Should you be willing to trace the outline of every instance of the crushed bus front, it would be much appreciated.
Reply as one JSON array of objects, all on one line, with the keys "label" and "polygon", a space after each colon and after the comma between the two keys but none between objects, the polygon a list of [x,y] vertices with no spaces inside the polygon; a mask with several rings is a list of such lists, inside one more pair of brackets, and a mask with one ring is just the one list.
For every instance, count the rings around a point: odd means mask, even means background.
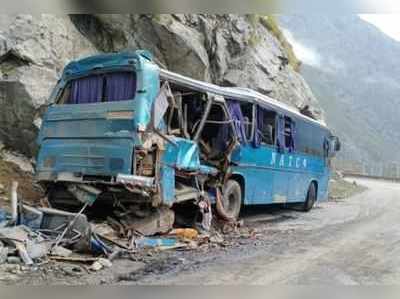
[{"label": "crushed bus front", "polygon": [[[53,103],[44,116],[38,140],[40,148],[36,168],[36,179],[47,189],[49,201],[55,206],[67,206],[72,203],[81,204],[76,199],[83,201],[95,193],[96,201],[139,206],[156,207],[165,205],[171,207],[175,202],[194,201],[199,202],[202,196],[200,190],[192,187],[191,181],[188,185],[176,183],[177,172],[188,181],[197,180],[200,176],[218,175],[216,168],[201,164],[198,145],[194,141],[166,134],[164,118],[160,117],[156,128],[154,124],[157,118],[154,102],[160,97],[160,85],[159,70],[147,52],[137,51],[133,53],[108,54],[91,57],[70,63],[66,68],[52,95]],[[89,190],[97,190],[91,195]]]}]

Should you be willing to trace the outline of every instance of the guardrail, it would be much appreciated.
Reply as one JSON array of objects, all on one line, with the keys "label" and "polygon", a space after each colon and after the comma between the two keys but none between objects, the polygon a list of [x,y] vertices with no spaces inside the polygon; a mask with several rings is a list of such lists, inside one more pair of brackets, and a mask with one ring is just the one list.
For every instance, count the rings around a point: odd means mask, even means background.
[{"label": "guardrail", "polygon": [[366,178],[378,180],[382,180],[396,182],[400,182],[400,178],[396,178],[390,177],[380,176],[364,174],[348,172],[342,172],[342,175],[345,177],[351,177]]},{"label": "guardrail", "polygon": [[350,160],[339,159],[335,159],[332,164],[332,168],[348,176],[353,176],[370,178],[388,180],[396,181],[400,181],[400,163],[391,162],[385,163],[363,162],[354,161]]}]

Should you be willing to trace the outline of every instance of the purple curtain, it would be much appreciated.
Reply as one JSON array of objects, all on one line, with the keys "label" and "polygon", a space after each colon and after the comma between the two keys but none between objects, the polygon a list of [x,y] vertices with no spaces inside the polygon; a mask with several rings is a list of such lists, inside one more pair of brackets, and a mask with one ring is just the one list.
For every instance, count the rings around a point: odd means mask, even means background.
[{"label": "purple curtain", "polygon": [[70,98],[68,104],[74,104],[99,103],[103,100],[108,102],[134,99],[136,90],[136,77],[135,73],[129,72],[119,72],[115,73],[109,73],[105,75],[95,75],[77,79],[72,81],[71,92]]},{"label": "purple curtain", "polygon": [[246,143],[246,133],[243,114],[242,113],[241,108],[239,103],[234,101],[228,101],[228,106],[229,112],[234,123],[235,131],[238,137],[240,143]]},{"label": "purple curtain", "polygon": [[91,76],[79,79],[72,81],[71,92],[70,98],[68,104],[77,104],[94,103],[101,102],[102,98],[103,88],[104,81],[102,76],[96,75],[95,76]]},{"label": "purple curtain", "polygon": [[106,75],[106,98],[108,102],[117,101],[121,101],[134,99],[136,90],[136,78],[135,73],[129,72],[121,72],[117,73],[110,73]]}]

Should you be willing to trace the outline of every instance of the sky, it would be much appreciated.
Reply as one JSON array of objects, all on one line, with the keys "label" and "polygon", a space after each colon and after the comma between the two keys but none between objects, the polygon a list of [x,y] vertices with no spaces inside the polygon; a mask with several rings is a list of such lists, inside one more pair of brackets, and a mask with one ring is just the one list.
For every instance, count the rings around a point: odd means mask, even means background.
[{"label": "sky", "polygon": [[398,41],[400,41],[400,14],[362,14],[361,13],[360,18],[376,26],[377,27],[386,34],[394,39]]}]

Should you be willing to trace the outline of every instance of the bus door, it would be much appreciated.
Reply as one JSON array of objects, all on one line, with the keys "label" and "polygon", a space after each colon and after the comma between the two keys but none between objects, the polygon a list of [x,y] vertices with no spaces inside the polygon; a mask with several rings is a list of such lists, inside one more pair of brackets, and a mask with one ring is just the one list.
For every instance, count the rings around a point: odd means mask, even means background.
[{"label": "bus door", "polygon": [[252,147],[254,152],[253,159],[255,183],[253,190],[254,198],[253,196],[252,204],[266,204],[271,203],[273,199],[274,183],[274,179],[276,175],[275,162],[277,153],[276,142],[276,112],[259,106],[257,106],[256,111],[255,134]]},{"label": "bus door", "polygon": [[281,122],[282,133],[283,137],[281,143],[283,143],[284,159],[284,168],[285,176],[287,180],[287,189],[286,189],[288,201],[299,201],[304,200],[303,196],[304,190],[304,173],[302,172],[303,166],[303,159],[300,155],[296,154],[295,144],[296,124],[292,118],[285,116],[281,118]]},{"label": "bus door", "polygon": [[271,164],[274,169],[273,174],[273,178],[272,203],[284,203],[288,201],[288,195],[289,175],[287,171],[287,158],[289,150],[286,146],[285,139],[285,117],[282,115],[277,115],[275,119],[276,129],[275,154],[274,152],[271,160]]}]

